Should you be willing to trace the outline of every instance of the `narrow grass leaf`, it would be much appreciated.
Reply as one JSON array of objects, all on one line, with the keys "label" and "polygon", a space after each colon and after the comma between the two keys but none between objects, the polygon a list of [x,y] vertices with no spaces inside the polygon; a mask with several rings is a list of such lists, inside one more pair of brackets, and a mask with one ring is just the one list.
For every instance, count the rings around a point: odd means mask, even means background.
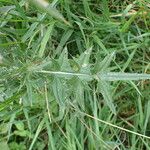
[{"label": "narrow grass leaf", "polygon": [[84,32],[84,28],[82,24],[81,23],[81,22],[76,21],[74,22],[78,25],[81,32],[84,40],[86,44],[86,37]]},{"label": "narrow grass leaf", "polygon": [[144,124],[143,125],[144,120],[144,116],[142,102],[140,94],[137,100],[138,105],[137,105],[139,112],[139,124],[141,128],[142,128]]},{"label": "narrow grass leaf", "polygon": [[46,45],[51,35],[53,29],[54,23],[53,21],[48,27],[46,32],[41,42],[41,46],[39,52],[39,57],[42,58],[44,54],[46,47]]},{"label": "narrow grass leaf", "polygon": [[63,34],[59,44],[54,53],[54,56],[56,56],[59,52],[60,54],[64,46],[69,39],[73,32],[73,31],[74,30],[70,29],[68,30]]},{"label": "narrow grass leaf", "polygon": [[88,117],[92,119],[96,119],[98,121],[107,125],[118,129],[132,134],[137,135],[137,136],[142,137],[146,139],[150,140],[150,137],[143,134],[138,133],[131,130],[129,130],[125,128],[118,126],[106,121],[102,120],[98,118],[95,118],[95,117],[83,112],[79,111],[78,112],[82,114],[83,114]]},{"label": "narrow grass leaf", "polygon": [[109,19],[110,14],[109,9],[109,1],[107,0],[102,0],[101,7],[103,15],[106,21],[110,20]]},{"label": "narrow grass leaf", "polygon": [[31,2],[39,8],[50,15],[51,16],[59,20],[59,21],[63,21],[64,23],[69,24],[65,19],[61,13],[56,9],[49,4],[46,0],[28,0]]},{"label": "narrow grass leaf", "polygon": [[51,150],[56,150],[54,140],[51,129],[50,124],[48,117],[47,116],[46,123],[47,131],[49,139],[49,147],[51,147]]},{"label": "narrow grass leaf", "polygon": [[24,115],[27,121],[28,127],[31,133],[31,125],[29,117],[28,110],[25,108],[23,109]]},{"label": "narrow grass leaf", "polygon": [[86,0],[82,0],[84,8],[85,13],[87,18],[92,18],[93,13],[91,11],[89,6],[89,2]]},{"label": "narrow grass leaf", "polygon": [[9,12],[10,10],[15,9],[15,5],[10,5],[12,6],[6,6],[0,7],[0,14],[6,13],[5,14]]},{"label": "narrow grass leaf", "polygon": [[16,112],[14,113],[12,113],[10,117],[10,119],[8,125],[8,135],[7,139],[9,142],[10,136],[11,138],[11,133],[13,124],[16,117]]},{"label": "narrow grass leaf", "polygon": [[20,93],[15,93],[14,95],[7,99],[6,99],[2,102],[0,102],[0,111],[1,111],[6,108],[10,106],[10,103],[14,102],[14,101],[19,99],[23,93],[24,92],[18,92]]},{"label": "narrow grass leaf", "polygon": [[72,128],[69,128],[70,132],[75,140],[75,145],[77,145],[78,149],[81,150],[82,150],[82,147],[78,139],[78,136],[75,131],[72,130]]},{"label": "narrow grass leaf", "polygon": [[33,103],[33,88],[31,82],[30,84],[30,80],[28,80],[26,84],[27,91],[28,101],[30,104],[31,107]]},{"label": "narrow grass leaf", "polygon": [[[98,110],[97,101],[98,101],[96,97],[96,96],[95,92],[93,95],[94,97],[94,102],[93,106],[94,104],[93,109],[93,113],[95,118],[97,118],[99,114],[98,115]],[[99,124],[97,120],[94,120],[95,130],[98,135],[100,135],[100,131]]]},{"label": "narrow grass leaf", "polygon": [[133,5],[134,4],[129,4],[123,12],[123,16],[126,16],[128,12],[132,9]]},{"label": "narrow grass leaf", "polygon": [[124,65],[122,71],[125,71],[126,69],[129,65],[135,54],[136,50],[132,50],[134,51],[130,54],[128,59]]},{"label": "narrow grass leaf", "polygon": [[45,122],[45,117],[44,117],[38,126],[37,130],[36,131],[35,135],[29,148],[29,150],[32,150],[37,138],[38,138],[38,136],[42,129]]},{"label": "narrow grass leaf", "polygon": [[108,53],[108,51],[105,46],[101,40],[98,36],[94,35],[93,38],[94,40],[100,47],[107,55]]},{"label": "narrow grass leaf", "polygon": [[22,42],[24,42],[30,38],[30,41],[28,45],[30,45],[31,41],[32,41],[34,36],[36,35],[38,30],[38,26],[40,23],[41,22],[42,22],[45,17],[45,14],[41,14],[43,15],[39,15],[37,19],[38,22],[34,22],[31,26],[30,24],[30,28],[28,30],[24,35],[23,37],[22,35]]},{"label": "narrow grass leaf", "polygon": [[16,6],[16,8],[18,11],[20,15],[23,19],[27,19],[27,18],[23,9],[20,5],[18,1],[16,0],[12,0]]},{"label": "narrow grass leaf", "polygon": [[129,28],[132,23],[136,18],[139,14],[139,12],[134,15],[132,16],[131,17],[123,26],[120,30],[120,32],[126,32]]},{"label": "narrow grass leaf", "polygon": [[136,84],[132,81],[130,79],[129,84],[132,84],[130,85],[134,87],[132,88],[136,88],[135,89],[139,95],[142,95],[139,89]]},{"label": "narrow grass leaf", "polygon": [[147,104],[145,111],[146,113],[145,112],[146,116],[145,114],[144,127],[144,131],[148,130],[147,129],[148,124],[150,119],[150,101],[148,101]]}]

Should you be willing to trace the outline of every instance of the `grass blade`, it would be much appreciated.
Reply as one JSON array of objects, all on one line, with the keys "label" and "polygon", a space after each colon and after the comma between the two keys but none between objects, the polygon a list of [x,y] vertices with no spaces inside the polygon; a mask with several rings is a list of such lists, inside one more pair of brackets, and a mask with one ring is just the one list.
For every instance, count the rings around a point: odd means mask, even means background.
[{"label": "grass blade", "polygon": [[57,47],[54,55],[56,56],[58,53],[62,53],[61,52],[63,48],[63,47],[69,39],[73,32],[73,31],[74,30],[70,29],[68,30],[63,34],[59,44],[58,47]]},{"label": "grass blade", "polygon": [[44,117],[38,126],[37,130],[36,131],[35,135],[31,144],[29,148],[29,150],[32,150],[33,146],[35,142],[38,137],[38,136],[42,129],[45,122],[45,117]]},{"label": "grass blade", "polygon": [[12,96],[9,98],[5,100],[3,101],[5,102],[0,102],[0,111],[1,111],[7,107],[9,107],[9,104],[20,98],[22,96],[23,92],[22,91],[18,93],[16,93]]},{"label": "grass blade", "polygon": [[42,58],[44,54],[45,48],[46,50],[46,45],[49,39],[53,29],[54,23],[55,22],[52,22],[47,29],[47,30],[41,42],[41,46],[39,52],[39,57]]},{"label": "grass blade", "polygon": [[42,10],[44,10],[42,11],[57,19],[60,21],[61,21],[69,25],[69,23],[68,23],[60,12],[49,4],[47,1],[43,0],[28,0],[31,2],[36,6]]}]

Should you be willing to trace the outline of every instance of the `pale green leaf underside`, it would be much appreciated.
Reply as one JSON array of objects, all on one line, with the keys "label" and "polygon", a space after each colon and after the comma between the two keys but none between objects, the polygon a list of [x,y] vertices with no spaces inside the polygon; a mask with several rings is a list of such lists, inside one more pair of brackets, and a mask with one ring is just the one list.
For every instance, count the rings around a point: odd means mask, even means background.
[{"label": "pale green leaf underside", "polygon": [[37,71],[35,72],[42,73],[53,75],[59,75],[61,77],[65,76],[66,77],[70,77],[77,76],[82,78],[86,80],[86,79],[91,80],[95,79],[99,80],[108,81],[125,81],[140,80],[145,80],[150,79],[150,74],[145,74],[131,73],[127,73],[113,72],[103,73],[99,73],[95,75],[86,74],[82,73],[67,72],[59,71],[52,71],[40,70],[42,71]]},{"label": "pale green leaf underside", "polygon": [[126,80],[143,80],[150,79],[150,74],[145,74],[131,73],[123,73],[117,72],[119,73],[115,72],[110,72],[108,73],[99,73],[98,76],[101,80],[113,81]]}]

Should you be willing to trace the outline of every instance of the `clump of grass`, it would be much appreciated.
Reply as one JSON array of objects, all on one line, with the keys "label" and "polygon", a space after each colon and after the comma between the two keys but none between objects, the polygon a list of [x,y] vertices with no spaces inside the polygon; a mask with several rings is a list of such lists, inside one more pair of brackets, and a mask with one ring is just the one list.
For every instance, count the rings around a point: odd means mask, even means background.
[{"label": "clump of grass", "polygon": [[51,3],[42,0],[26,1],[0,1],[0,53],[3,57],[2,61],[0,57],[0,133],[0,143],[6,149],[53,149],[103,149],[150,149],[149,119],[150,115],[149,106],[150,108],[149,97],[150,80],[149,46],[150,42],[149,37],[149,12],[149,2],[135,1],[126,1],[117,3],[113,1],[89,1],[83,0],[79,2],[63,1],[55,0]]}]

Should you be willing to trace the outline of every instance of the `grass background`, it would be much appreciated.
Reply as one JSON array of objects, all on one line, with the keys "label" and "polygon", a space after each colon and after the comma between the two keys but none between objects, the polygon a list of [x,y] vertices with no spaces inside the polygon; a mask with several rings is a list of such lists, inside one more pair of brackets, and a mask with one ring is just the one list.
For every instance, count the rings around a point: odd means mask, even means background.
[{"label": "grass background", "polygon": [[80,149],[99,150],[107,149],[114,150],[150,150],[150,123],[149,119],[150,115],[150,81],[145,79],[149,79],[150,67],[150,5],[149,0],[122,1],[118,0],[83,0],[79,1],[67,0],[59,0],[49,1],[52,5],[46,9],[48,2],[35,0],[31,1],[19,0],[0,0],[0,84],[0,144],[2,149],[23,150],[29,149],[72,150]]}]

